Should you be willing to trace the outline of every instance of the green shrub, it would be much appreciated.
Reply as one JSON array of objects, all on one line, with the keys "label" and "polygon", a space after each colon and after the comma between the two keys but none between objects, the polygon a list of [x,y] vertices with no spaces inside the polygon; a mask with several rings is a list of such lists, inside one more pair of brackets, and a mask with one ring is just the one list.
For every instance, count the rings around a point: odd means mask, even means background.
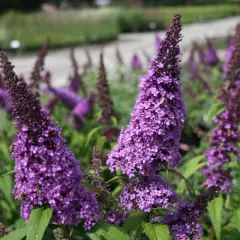
[{"label": "green shrub", "polygon": [[27,14],[12,12],[7,13],[1,16],[0,21],[0,48],[5,49],[9,49],[11,40],[17,40],[20,42],[23,49],[36,49],[41,47],[47,38],[51,39],[52,46],[57,47],[68,45],[74,43],[82,44],[91,42],[91,43],[108,41],[116,39],[119,33],[115,19],[110,17],[109,15],[101,17],[91,17],[87,18],[81,15],[81,12],[74,11],[72,12],[61,12],[50,15],[46,13],[35,13]]},{"label": "green shrub", "polygon": [[100,43],[116,39],[120,32],[140,32],[154,30],[165,29],[175,12],[180,12],[182,15],[182,22],[185,24],[203,21],[208,21],[226,17],[239,15],[240,11],[235,5],[211,5],[213,6],[183,7],[170,7],[126,9],[122,8],[85,9],[80,11],[76,10],[52,13],[25,13],[9,12],[0,16],[0,49],[10,49],[10,44],[12,40],[16,40],[20,41],[22,50],[31,50],[40,48],[47,38],[51,37],[52,47],[59,47],[68,45],[74,43],[80,44],[91,43]]}]

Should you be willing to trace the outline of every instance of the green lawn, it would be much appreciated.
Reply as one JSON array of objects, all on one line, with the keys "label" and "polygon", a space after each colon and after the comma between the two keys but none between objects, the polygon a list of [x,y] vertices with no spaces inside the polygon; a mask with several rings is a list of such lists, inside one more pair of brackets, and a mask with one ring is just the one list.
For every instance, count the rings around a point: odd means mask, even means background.
[{"label": "green lawn", "polygon": [[214,6],[180,7],[165,7],[137,9],[110,8],[98,9],[70,10],[72,11],[57,12],[51,14],[36,12],[38,13],[23,13],[9,12],[0,16],[0,49],[10,49],[10,42],[17,39],[21,44],[22,50],[31,50],[40,48],[46,38],[51,37],[52,47],[59,47],[68,45],[72,43],[82,44],[89,43],[99,43],[117,39],[120,32],[133,32],[150,31],[151,26],[156,28],[151,30],[162,29],[167,27],[174,13],[179,12],[183,15],[182,20],[183,24],[201,21],[208,21],[212,20],[240,14],[239,8],[235,5],[218,5]]}]

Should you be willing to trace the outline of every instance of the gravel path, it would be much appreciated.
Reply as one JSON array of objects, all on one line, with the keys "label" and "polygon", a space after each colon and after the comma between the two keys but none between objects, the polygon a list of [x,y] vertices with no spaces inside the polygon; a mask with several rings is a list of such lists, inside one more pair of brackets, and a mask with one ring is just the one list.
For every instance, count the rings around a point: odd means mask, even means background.
[{"label": "gravel path", "polygon": [[[155,50],[154,39],[154,33],[135,33],[133,34],[121,34],[118,41],[109,43],[104,46],[105,62],[108,71],[113,71],[116,61],[115,50],[116,42],[118,45],[125,63],[129,64],[131,58],[134,53],[138,53],[143,60],[143,49],[151,56],[153,56]],[[184,53],[182,57],[184,62],[186,60],[189,52],[192,40],[200,43],[204,41],[206,36],[211,38],[218,37],[225,37],[234,31],[236,24],[240,22],[240,17],[232,17],[207,23],[201,23],[186,25],[183,26],[183,40],[181,43],[182,52]],[[66,83],[67,77],[71,70],[71,64],[69,58],[69,48],[65,48],[60,50],[50,51],[46,59],[46,69],[51,71],[53,79],[53,85],[60,86]],[[21,73],[27,78],[35,60],[35,56],[25,55],[27,56],[12,57],[11,60],[16,67],[17,73]],[[100,49],[100,45],[93,45],[88,48],[94,63],[97,64],[99,57]],[[86,59],[83,47],[76,47],[76,56],[79,64],[85,63]],[[161,39],[164,35],[164,30],[159,32]],[[225,53],[222,52],[220,54],[222,58]]]}]

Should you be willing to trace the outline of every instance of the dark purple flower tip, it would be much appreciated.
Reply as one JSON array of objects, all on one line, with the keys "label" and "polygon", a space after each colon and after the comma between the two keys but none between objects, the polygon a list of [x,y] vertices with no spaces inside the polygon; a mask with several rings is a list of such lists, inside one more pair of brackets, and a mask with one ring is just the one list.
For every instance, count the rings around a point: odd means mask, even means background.
[{"label": "dark purple flower tip", "polygon": [[47,39],[45,43],[41,49],[40,50],[38,54],[37,59],[35,62],[33,69],[31,73],[30,80],[31,81],[29,86],[35,90],[35,91],[39,92],[39,84],[43,77],[41,76],[42,70],[43,72],[44,62],[45,58],[48,52],[49,47],[50,43],[50,39]]},{"label": "dark purple flower tip", "polygon": [[224,180],[220,180],[225,176],[223,176],[226,171],[223,169],[223,165],[230,162],[231,158],[230,154],[234,154],[238,160],[240,151],[237,144],[240,138],[240,133],[238,127],[240,116],[239,111],[240,107],[239,102],[240,90],[240,86],[238,86],[238,82],[235,82],[236,89],[225,90],[221,97],[224,101],[226,105],[226,109],[221,113],[215,117],[215,121],[219,124],[212,131],[210,143],[210,149],[204,153],[207,156],[208,160],[207,166],[203,170],[205,177],[207,178],[204,184],[208,188],[215,185],[220,187],[221,191],[230,192],[232,189],[231,183],[232,179],[230,172]]},{"label": "dark purple flower tip", "polygon": [[139,59],[138,55],[134,54],[130,63],[130,67],[133,69],[140,70],[142,69],[142,64],[140,58]]},{"label": "dark purple flower tip", "polygon": [[210,67],[214,67],[218,65],[220,62],[220,61],[217,55],[217,52],[212,43],[209,39],[207,39],[207,43],[208,47],[207,51],[205,55],[205,64]]},{"label": "dark purple flower tip", "polygon": [[161,40],[157,32],[155,34],[155,47],[157,52],[160,47],[162,41]]},{"label": "dark purple flower tip", "polygon": [[110,125],[112,121],[111,119],[112,117],[116,117],[117,115],[114,110],[113,106],[113,102],[110,96],[110,92],[108,83],[107,76],[104,64],[103,57],[103,53],[101,53],[100,56],[99,73],[97,83],[96,85],[97,89],[96,98],[96,102],[99,107],[101,110],[101,116],[99,120],[97,121],[101,124],[108,125]]},{"label": "dark purple flower tip", "polygon": [[239,23],[236,27],[235,34],[233,39],[227,51],[226,59],[224,67],[224,77],[225,85],[226,85],[228,89],[235,88],[235,82],[240,80],[240,72],[239,68],[240,56],[240,25]]},{"label": "dark purple flower tip", "polygon": [[76,59],[74,53],[75,48],[73,45],[70,49],[70,58],[72,63],[73,71],[73,75],[71,76],[71,80],[69,85],[69,89],[76,93],[77,93],[80,88],[82,88],[85,92],[85,87],[83,83],[82,75],[79,72],[79,67]]}]

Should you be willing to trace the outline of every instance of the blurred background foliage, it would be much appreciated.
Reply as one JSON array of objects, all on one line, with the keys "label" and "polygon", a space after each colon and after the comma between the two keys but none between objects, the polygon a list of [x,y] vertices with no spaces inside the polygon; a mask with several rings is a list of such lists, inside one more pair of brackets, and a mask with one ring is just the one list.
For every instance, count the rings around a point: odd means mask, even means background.
[{"label": "blurred background foliage", "polygon": [[0,14],[0,49],[10,50],[12,41],[17,40],[20,44],[22,50],[35,50],[41,47],[46,38],[51,37],[51,47],[62,47],[74,43],[80,44],[91,43],[101,43],[117,39],[120,33],[153,31],[165,29],[171,19],[172,15],[176,12],[181,12],[183,24],[199,22],[204,22],[231,16],[235,16],[240,14],[240,9],[234,4],[229,4],[225,5],[191,6],[157,7],[148,7],[140,8],[138,7],[127,9],[123,6],[119,6],[99,8],[92,8],[60,10],[55,10],[50,12],[40,11],[25,13],[13,10]]},{"label": "blurred background foliage", "polygon": [[[96,4],[102,1],[88,0],[35,0],[37,1],[29,0],[1,0],[0,5],[1,12],[10,9],[29,11],[39,9],[42,4],[45,3],[51,3],[57,5],[55,6],[60,6],[63,4],[67,4],[74,7],[89,6],[95,6],[99,4]],[[233,3],[236,1],[226,0],[113,0],[111,1],[106,1],[110,4],[108,5],[135,6],[166,6],[187,5],[203,5],[216,4]]]}]

